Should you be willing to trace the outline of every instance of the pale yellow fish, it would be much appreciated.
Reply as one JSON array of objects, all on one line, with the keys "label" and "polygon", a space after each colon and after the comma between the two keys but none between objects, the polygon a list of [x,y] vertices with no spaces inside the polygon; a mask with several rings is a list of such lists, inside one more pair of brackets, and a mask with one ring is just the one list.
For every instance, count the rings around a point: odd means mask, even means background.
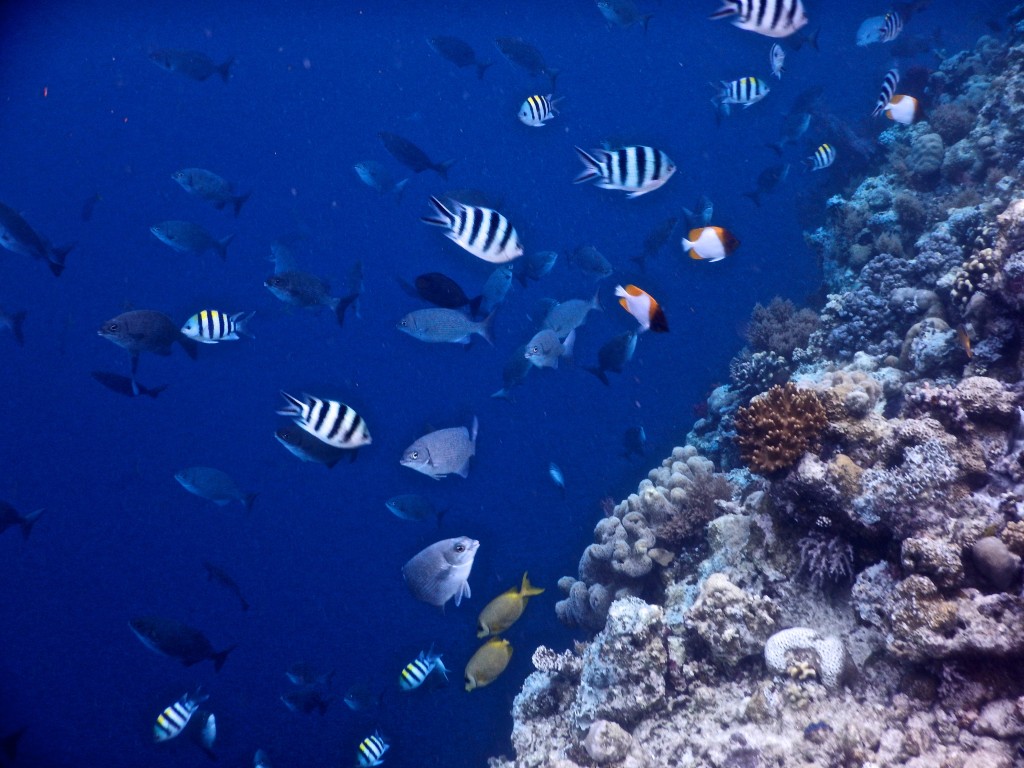
[{"label": "pale yellow fish", "polygon": [[477,637],[481,638],[499,634],[504,631],[519,619],[525,608],[529,597],[543,593],[545,589],[533,587],[528,578],[528,574],[524,573],[520,588],[513,587],[490,601],[480,613],[477,626]]},{"label": "pale yellow fish", "polygon": [[476,651],[467,664],[464,676],[466,690],[470,691],[490,684],[506,669],[513,652],[512,645],[506,640],[495,637],[489,640]]}]

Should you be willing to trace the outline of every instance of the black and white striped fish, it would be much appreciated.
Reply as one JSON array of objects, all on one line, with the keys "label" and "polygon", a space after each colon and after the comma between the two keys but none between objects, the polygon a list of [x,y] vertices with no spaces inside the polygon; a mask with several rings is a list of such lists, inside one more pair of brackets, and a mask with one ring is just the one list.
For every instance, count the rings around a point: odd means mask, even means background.
[{"label": "black and white striped fish", "polygon": [[546,96],[538,95],[532,95],[525,100],[518,114],[519,120],[529,127],[541,127],[546,121],[551,119],[558,114],[556,107],[557,100],[551,93]]},{"label": "black and white striped fish", "polygon": [[810,157],[804,160],[804,162],[810,170],[820,170],[829,167],[835,161],[836,155],[836,148],[827,143],[822,143]]},{"label": "black and white striped fish", "polygon": [[880,116],[892,99],[900,79],[898,70],[894,68],[888,71],[885,76],[883,82],[881,92],[876,102],[876,105],[871,116]]},{"label": "black and white striped fish", "polygon": [[750,76],[731,81],[721,81],[721,88],[716,101],[720,104],[739,104],[747,108],[761,100],[769,93],[770,89],[766,83],[758,78]]},{"label": "black and white striped fish", "polygon": [[281,396],[289,403],[287,407],[277,412],[279,415],[294,416],[294,422],[303,429],[327,444],[341,449],[355,449],[371,443],[371,436],[363,419],[352,409],[342,402],[318,398],[304,393],[302,401],[281,390]]},{"label": "black and white striped fish", "polygon": [[420,652],[418,658],[406,665],[401,672],[399,682],[402,689],[406,691],[411,691],[422,685],[430,674],[436,670],[447,680],[447,669],[441,661],[441,654],[434,654],[432,649],[427,652]]},{"label": "black and white striped fish", "polygon": [[784,38],[796,32],[808,23],[807,17],[801,0],[723,0],[723,5],[718,11],[711,15],[709,19],[716,20],[736,16],[731,23],[742,29],[775,38]]},{"label": "black and white striped fish", "polygon": [[154,725],[154,741],[161,742],[172,739],[180,735],[201,703],[210,697],[198,690],[194,693],[182,696],[179,700],[162,711],[158,716]]},{"label": "black and white striped fish", "polygon": [[358,746],[357,765],[361,768],[368,768],[372,766],[380,766],[383,762],[383,755],[388,750],[390,745],[385,741],[378,731],[363,740]]},{"label": "black and white striped fish", "polygon": [[904,22],[903,18],[898,11],[890,11],[885,14],[879,37],[879,42],[889,42],[898,37],[903,28]]},{"label": "black and white striped fish", "polygon": [[181,329],[182,334],[201,343],[212,344],[226,340],[239,340],[239,334],[252,337],[245,327],[245,323],[253,317],[254,312],[241,312],[230,315],[216,310],[202,310],[188,319]]},{"label": "black and white striped fish", "polygon": [[597,149],[588,153],[578,147],[574,147],[586,168],[574,179],[574,183],[580,183],[597,178],[596,186],[605,189],[620,190],[629,192],[628,198],[634,198],[659,188],[676,172],[676,165],[662,150],[648,146],[631,146],[612,150]]},{"label": "black and white striped fish", "polygon": [[460,246],[478,258],[491,263],[499,264],[511,261],[522,255],[523,249],[515,229],[505,216],[490,208],[470,206],[451,200],[451,210],[431,195],[430,201],[435,210],[435,215],[420,218],[423,222],[447,228],[446,236]]}]

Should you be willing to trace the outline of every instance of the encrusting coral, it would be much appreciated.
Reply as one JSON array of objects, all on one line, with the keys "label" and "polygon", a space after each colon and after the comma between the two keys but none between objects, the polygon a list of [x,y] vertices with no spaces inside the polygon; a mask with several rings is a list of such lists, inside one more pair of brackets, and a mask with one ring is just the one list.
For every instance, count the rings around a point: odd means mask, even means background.
[{"label": "encrusting coral", "polygon": [[742,456],[753,471],[767,476],[793,466],[805,452],[812,448],[824,430],[827,423],[825,411],[817,395],[812,390],[799,390],[793,382],[780,386],[775,386],[746,406],[738,409],[735,417],[736,439]]}]

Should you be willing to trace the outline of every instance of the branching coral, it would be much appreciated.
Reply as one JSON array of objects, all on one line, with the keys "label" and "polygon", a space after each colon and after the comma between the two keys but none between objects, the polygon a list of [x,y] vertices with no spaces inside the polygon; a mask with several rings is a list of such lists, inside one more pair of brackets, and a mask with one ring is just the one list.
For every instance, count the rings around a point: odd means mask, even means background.
[{"label": "branching coral", "polygon": [[813,391],[799,389],[791,381],[782,386],[776,386],[737,411],[735,422],[737,434],[736,440],[743,458],[754,472],[769,475],[792,467],[805,452],[814,446],[827,424],[825,411],[819,398]]},{"label": "branching coral", "polygon": [[791,301],[776,296],[767,306],[756,303],[745,333],[748,344],[753,352],[772,352],[788,360],[792,358],[793,351],[797,348],[806,346],[811,333],[816,329],[818,322],[817,314],[812,310],[805,308],[798,310]]}]

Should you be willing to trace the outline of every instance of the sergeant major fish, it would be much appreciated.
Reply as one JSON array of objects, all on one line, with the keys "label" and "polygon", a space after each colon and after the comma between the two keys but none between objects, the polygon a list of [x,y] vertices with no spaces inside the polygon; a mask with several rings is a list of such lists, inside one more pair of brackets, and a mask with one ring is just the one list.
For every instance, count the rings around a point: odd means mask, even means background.
[{"label": "sergeant major fish", "polygon": [[728,105],[737,104],[741,105],[746,109],[763,99],[770,91],[769,86],[763,81],[756,77],[745,77],[730,81],[720,81],[719,93],[713,101],[718,105]]},{"label": "sergeant major fish", "polygon": [[234,233],[218,240],[212,236],[206,229],[199,225],[189,221],[168,220],[154,225],[150,228],[151,233],[159,240],[178,252],[202,254],[208,250],[213,250],[223,259],[227,259],[227,248],[234,238]]},{"label": "sergeant major fish", "polygon": [[182,733],[201,703],[210,698],[197,689],[195,693],[183,695],[180,699],[163,710],[157,717],[153,728],[154,742],[162,742],[175,738]]},{"label": "sergeant major fish", "polygon": [[254,316],[255,312],[241,312],[229,314],[215,310],[201,310],[186,321],[180,330],[184,335],[200,343],[209,344],[215,344],[221,341],[238,340],[241,334],[253,338],[244,325]]},{"label": "sergeant major fish", "polygon": [[379,766],[383,764],[383,757],[389,748],[389,745],[378,731],[362,740],[358,746],[357,755],[357,764],[358,768],[371,768],[374,766]]},{"label": "sergeant major fish", "polygon": [[303,271],[291,270],[276,273],[265,280],[264,284],[272,294],[282,301],[295,306],[306,307],[327,306],[333,310],[339,325],[343,325],[346,311],[358,297],[356,293],[341,298],[331,297],[329,283],[321,278]]},{"label": "sergeant major fish", "polygon": [[132,619],[129,623],[132,630],[144,645],[159,654],[178,659],[184,666],[191,666],[208,659],[214,663],[215,671],[220,671],[228,656],[237,646],[233,645],[221,651],[215,651],[211,643],[201,631],[178,621],[156,616],[145,616]]},{"label": "sergeant major fish", "polygon": [[222,177],[208,170],[200,168],[186,168],[172,173],[172,179],[178,183],[185,191],[211,203],[219,210],[223,210],[228,203],[232,205],[236,218],[240,213],[242,207],[251,195],[251,191],[241,195],[236,195],[233,184]]},{"label": "sergeant major fish", "polygon": [[436,671],[447,680],[447,669],[441,660],[442,655],[433,653],[433,646],[429,651],[421,652],[416,659],[405,666],[400,673],[399,684],[403,691],[411,691],[420,687],[432,673]]},{"label": "sergeant major fish", "polygon": [[454,473],[464,478],[468,476],[470,459],[474,456],[478,431],[478,419],[474,416],[471,428],[461,427],[447,428],[433,431],[415,440],[403,453],[399,464],[438,480]]},{"label": "sergeant major fish", "polygon": [[451,210],[435,197],[431,196],[430,201],[435,213],[420,219],[425,223],[445,228],[447,237],[461,247],[478,258],[491,263],[499,264],[514,260],[523,254],[523,248],[515,229],[506,217],[493,209],[466,205],[454,200],[450,201]]},{"label": "sergeant major fish", "polygon": [[597,178],[596,187],[629,192],[627,198],[634,198],[657,189],[666,183],[676,171],[676,166],[662,150],[647,146],[630,146],[612,150],[593,150],[589,153],[576,146],[575,150],[584,165],[584,170],[575,177],[574,183],[581,183]]},{"label": "sergeant major fish", "polygon": [[287,404],[284,408],[278,411],[278,415],[292,416],[295,423],[315,437],[333,447],[343,449],[357,449],[372,442],[371,435],[362,417],[347,405],[338,401],[321,398],[306,394],[300,399],[280,391]]},{"label": "sergeant major fish", "polygon": [[435,307],[413,311],[404,316],[397,324],[397,329],[421,341],[436,343],[451,343],[468,344],[473,334],[479,335],[492,344],[491,326],[493,321],[493,313],[478,323],[458,310]]},{"label": "sergeant major fish", "polygon": [[479,62],[473,49],[469,44],[459,38],[452,36],[436,36],[427,39],[429,46],[440,56],[460,68],[471,66],[476,68],[478,78],[482,79],[487,68],[491,66],[493,62]]},{"label": "sergeant major fish", "polygon": [[258,494],[254,492],[243,492],[228,474],[215,468],[195,466],[187,468],[176,472],[174,477],[186,490],[200,497],[211,501],[220,506],[224,506],[233,501],[239,501],[247,511],[251,511],[255,499]]},{"label": "sergeant major fish", "polygon": [[427,170],[433,170],[446,180],[449,167],[453,164],[454,160],[437,163],[430,159],[422,149],[406,139],[396,134],[382,131],[377,134],[387,150],[398,161],[417,173]]},{"label": "sergeant major fish", "polygon": [[471,592],[468,581],[479,542],[470,538],[463,536],[439,541],[425,548],[407,562],[402,569],[403,576],[413,596],[420,600],[441,608],[452,598],[458,607],[463,597],[470,598]]},{"label": "sergeant major fish", "polygon": [[73,244],[55,249],[47,240],[36,232],[18,212],[0,202],[0,246],[14,253],[44,261],[54,276],[60,276],[65,268],[65,257],[74,248]]},{"label": "sergeant major fish", "polygon": [[807,158],[803,161],[809,170],[821,170],[832,165],[837,155],[835,147],[828,143],[824,143],[815,151],[813,155]]},{"label": "sergeant major fish", "polygon": [[519,120],[524,124],[531,127],[542,127],[546,121],[553,119],[558,113],[556,106],[558,100],[551,94],[545,95],[535,95],[528,97],[523,103],[518,113]]},{"label": "sergeant major fish", "polygon": [[198,81],[204,81],[216,72],[220,75],[224,82],[228,82],[231,74],[230,70],[234,62],[234,56],[229,58],[218,66],[206,55],[198,51],[174,49],[159,49],[149,54],[149,58],[159,67],[169,72],[175,72]]},{"label": "sergeant major fish", "polygon": [[530,597],[542,594],[545,590],[532,585],[528,577],[528,573],[524,573],[521,584],[518,588],[514,586],[489,602],[479,615],[477,625],[477,637],[481,638],[502,633],[515,623],[521,616]]},{"label": "sergeant major fish", "polygon": [[895,90],[899,82],[900,78],[898,70],[894,68],[888,71],[884,77],[881,92],[876,102],[875,108],[872,112],[872,116],[877,116],[883,113],[895,94]]},{"label": "sergeant major fish", "polygon": [[723,6],[709,17],[713,20],[735,17],[731,23],[742,29],[775,38],[784,38],[796,32],[809,22],[801,0],[723,0]]}]

